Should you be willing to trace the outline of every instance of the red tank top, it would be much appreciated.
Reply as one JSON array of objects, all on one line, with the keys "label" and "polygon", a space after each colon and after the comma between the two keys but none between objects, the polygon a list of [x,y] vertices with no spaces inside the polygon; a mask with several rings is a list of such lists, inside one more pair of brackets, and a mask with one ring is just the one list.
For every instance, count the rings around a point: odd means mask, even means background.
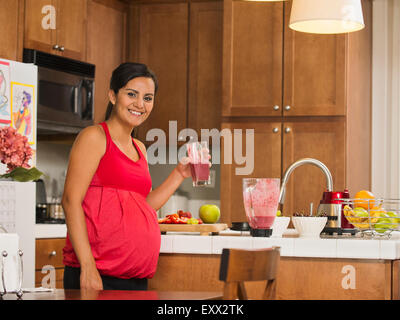
[{"label": "red tank top", "polygon": [[[131,278],[152,278],[156,270],[158,259],[161,239],[156,212],[145,200],[151,189],[151,179],[146,159],[133,139],[132,140],[140,158],[136,161],[129,159],[112,141],[106,122],[101,123],[106,135],[106,151],[101,160],[89,186],[82,204],[85,216],[90,246],[100,274],[126,279]],[[80,267],[80,265],[69,238],[67,234],[66,244],[63,250],[64,257],[63,261],[65,265],[73,267]]]}]

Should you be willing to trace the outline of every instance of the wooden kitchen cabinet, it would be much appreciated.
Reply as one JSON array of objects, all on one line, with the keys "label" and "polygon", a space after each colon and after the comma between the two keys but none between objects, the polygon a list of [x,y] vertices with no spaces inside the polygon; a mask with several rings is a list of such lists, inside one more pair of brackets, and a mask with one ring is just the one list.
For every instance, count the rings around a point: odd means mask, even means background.
[{"label": "wooden kitchen cabinet", "polygon": [[[276,300],[399,300],[399,260],[326,258],[310,257],[293,257],[281,256],[277,278],[276,295]],[[221,256],[217,254],[195,254],[161,253],[158,263],[157,271],[154,277],[149,280],[149,290],[170,291],[223,291],[224,282],[219,280],[219,272],[221,260]],[[249,299],[259,299],[266,286],[265,281],[244,282]],[[349,273],[344,272],[345,267],[354,270],[356,286],[349,286]],[[179,272],[171,273],[171,270],[179,269]]]},{"label": "wooden kitchen cabinet", "polygon": [[[35,283],[36,287],[42,286],[42,279],[49,275],[49,270],[42,274],[43,267],[47,266],[54,267],[56,288],[63,288],[63,275],[64,271],[63,258],[63,249],[65,245],[65,238],[49,238],[47,239],[36,239],[35,278]],[[51,285],[48,278],[44,285]]]},{"label": "wooden kitchen cabinet", "polygon": [[146,64],[157,75],[159,86],[152,113],[148,118],[138,129],[138,138],[145,143],[148,130],[155,128],[162,129],[168,136],[169,128],[169,121],[177,121],[177,128],[178,132],[186,127],[187,123],[187,79],[188,57],[188,20],[189,12],[187,3],[176,3],[172,4],[144,4],[132,9],[134,12],[130,27],[138,32],[130,36],[129,41],[135,41],[136,45],[130,55],[132,60]]},{"label": "wooden kitchen cabinet", "polygon": [[346,69],[347,45],[348,37],[344,35],[323,35],[309,34],[293,31],[288,27],[290,17],[291,1],[283,2],[251,2],[228,0],[224,0],[223,91],[223,116],[235,117],[248,116],[306,116],[311,115],[320,116],[345,115],[346,105]]},{"label": "wooden kitchen cabinet", "polygon": [[169,121],[177,121],[177,133],[186,128],[194,129],[200,138],[201,129],[219,129],[221,121],[221,102],[222,42],[223,6],[221,1],[170,1],[170,3],[156,3],[150,4],[143,2],[131,5],[128,32],[128,48],[130,60],[145,63],[155,72],[159,81],[159,90],[156,97],[154,108],[150,116],[138,129],[138,138],[145,143],[147,133],[150,129],[157,128],[161,129],[166,133],[167,143],[174,142],[176,138],[169,134]]},{"label": "wooden kitchen cabinet", "polygon": [[[222,121],[228,123],[245,123],[257,120],[265,125],[278,122],[282,124],[281,154],[274,155],[281,164],[281,178],[288,167],[294,162],[302,158],[314,158],[324,163],[332,173],[334,191],[349,190],[351,196],[360,190],[371,188],[371,99],[372,41],[372,4],[370,0],[363,0],[364,19],[366,26],[363,30],[345,35],[313,35],[293,31],[288,28],[291,2],[279,3],[259,3],[224,0],[223,95],[223,108]],[[316,211],[326,185],[325,177],[318,168],[308,165],[297,168],[290,179],[283,209],[285,215],[290,216],[297,211],[308,211],[312,202]],[[271,65],[272,53],[263,58],[260,47],[269,41],[261,38],[269,32],[258,33],[251,28],[253,21],[263,20],[257,15],[258,10],[271,15],[275,12],[275,19],[279,20],[280,12],[284,40],[278,43],[284,60],[276,62],[281,71],[280,85],[274,90],[274,84],[263,80],[261,73],[272,72],[267,66]],[[229,209],[224,213],[229,217],[224,221],[246,221],[242,200],[242,191],[232,182],[230,169],[224,170],[221,165],[221,181],[227,182],[221,188],[221,208]],[[246,35],[242,35],[242,29],[246,27],[251,30],[253,38],[247,40],[255,47],[250,51],[246,51],[238,45],[245,43]],[[253,92],[254,86],[246,85],[251,77],[261,78],[261,85]],[[275,171],[266,170],[258,177],[275,177]],[[266,147],[270,141],[255,144],[255,151]],[[242,88],[242,95],[248,97],[248,103],[239,99],[238,92]],[[255,163],[259,157],[273,157],[255,152]],[[273,100],[276,92],[281,97],[277,101]],[[236,198],[235,205],[231,206],[230,201]],[[269,20],[270,28],[274,21]]]},{"label": "wooden kitchen cabinet", "polygon": [[[227,164],[224,155],[227,142],[223,139],[221,143],[221,185],[221,221],[226,223],[247,221],[243,204],[242,178],[258,177],[273,178],[282,178],[285,170],[294,162],[302,158],[315,158],[326,164],[332,175],[335,190],[343,190],[345,186],[345,121],[342,117],[334,119],[323,119],[303,121],[281,122],[231,122],[222,124],[222,129],[228,129],[233,134],[235,130],[242,130],[242,151],[236,149],[236,153],[246,155],[246,145],[250,140],[245,138],[245,129],[254,129],[254,155],[247,154],[249,160],[251,155],[254,159],[254,171],[247,175],[240,175],[234,170],[244,166],[233,159],[232,164]],[[326,178],[321,170],[311,165],[306,165],[297,168],[290,177],[286,192],[285,202],[283,208],[283,215],[290,216],[295,212],[308,210],[312,201],[315,211],[326,187]]]},{"label": "wooden kitchen cabinet", "polygon": [[347,77],[345,65],[349,63],[348,48],[347,44],[350,38],[344,34],[332,35],[322,35],[297,32],[289,28],[290,12],[292,1],[285,2],[284,17],[284,40],[283,97],[282,108],[284,116],[323,116],[346,115],[346,81]]},{"label": "wooden kitchen cabinet", "polygon": [[[345,176],[346,164],[345,119],[341,117],[330,119],[323,119],[303,121],[283,122],[282,160],[283,172],[293,163],[302,158],[313,158],[318,160],[327,166],[332,175],[334,191],[343,191],[346,186]],[[315,214],[323,193],[326,189],[327,182],[324,174],[321,169],[311,165],[305,165],[295,169],[288,181],[283,209],[284,216],[292,216],[294,212],[309,212],[310,206],[312,202]]]},{"label": "wooden kitchen cabinet", "polygon": [[[230,225],[233,222],[240,222],[247,221],[243,204],[242,178],[261,177],[280,178],[281,174],[281,158],[282,146],[281,142],[282,134],[282,122],[270,122],[266,123],[258,122],[231,122],[229,123],[222,123],[222,128],[221,132],[231,132],[233,136],[226,135],[227,138],[221,138],[221,166],[221,188],[220,192],[221,202],[221,221]],[[254,147],[247,144],[252,140],[246,137],[246,130],[254,130]],[[255,169],[249,174],[244,174],[237,169],[246,167]],[[244,155],[247,159],[245,163],[239,164],[238,155]],[[242,145],[242,150],[233,150],[232,146],[237,146]]]},{"label": "wooden kitchen cabinet", "polygon": [[188,120],[187,127],[196,130],[199,140],[201,136],[201,129],[211,129],[215,128],[219,130],[221,126],[222,80],[222,32],[223,6],[222,2],[194,2],[190,4],[190,23],[189,46],[189,66],[188,111]]},{"label": "wooden kitchen cabinet", "polygon": [[239,117],[244,116],[280,116],[282,112],[282,62],[283,48],[282,44],[283,38],[283,2],[253,2],[224,0],[223,50],[223,69],[222,76],[223,80],[222,97],[222,115]]},{"label": "wooden kitchen cabinet", "polygon": [[18,61],[22,61],[22,52],[23,32],[24,18],[23,20],[24,6],[24,1],[22,0],[13,1],[5,0],[0,0],[0,17],[2,32],[2,37],[0,49],[0,58]]},{"label": "wooden kitchen cabinet", "polygon": [[[87,0],[25,0],[25,20],[24,47],[71,58],[84,61],[86,58],[86,38]],[[50,12],[42,9],[49,5],[53,6],[55,10],[55,29],[49,28],[44,28],[42,22],[46,21],[46,17]]]},{"label": "wooden kitchen cabinet", "polygon": [[126,36],[127,14],[127,5],[119,1],[88,1],[88,8],[87,45],[87,61],[96,66],[95,77],[95,85],[96,87],[94,99],[94,123],[98,123],[104,121],[107,106],[109,101],[108,94],[112,72],[117,67],[126,60]]}]

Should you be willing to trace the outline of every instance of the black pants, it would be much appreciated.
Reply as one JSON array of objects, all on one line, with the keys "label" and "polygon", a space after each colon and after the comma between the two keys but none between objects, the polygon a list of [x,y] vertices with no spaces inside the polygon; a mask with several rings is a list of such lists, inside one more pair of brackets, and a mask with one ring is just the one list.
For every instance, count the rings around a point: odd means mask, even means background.
[{"label": "black pants", "polygon": [[[124,279],[101,275],[103,286],[103,290],[147,290],[147,279],[138,279],[134,278],[128,279]],[[63,281],[64,289],[80,289],[80,268],[65,266],[64,271],[64,276]]]}]

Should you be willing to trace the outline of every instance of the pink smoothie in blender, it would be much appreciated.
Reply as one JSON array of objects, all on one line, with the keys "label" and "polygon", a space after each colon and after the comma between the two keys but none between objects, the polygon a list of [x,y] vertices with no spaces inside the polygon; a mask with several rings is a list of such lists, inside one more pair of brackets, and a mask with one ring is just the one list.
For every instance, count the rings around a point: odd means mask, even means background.
[{"label": "pink smoothie in blender", "polygon": [[270,178],[247,178],[243,180],[243,196],[245,212],[251,229],[251,236],[270,236],[272,232],[270,228],[272,225],[276,216],[278,205],[280,189],[280,179]]}]

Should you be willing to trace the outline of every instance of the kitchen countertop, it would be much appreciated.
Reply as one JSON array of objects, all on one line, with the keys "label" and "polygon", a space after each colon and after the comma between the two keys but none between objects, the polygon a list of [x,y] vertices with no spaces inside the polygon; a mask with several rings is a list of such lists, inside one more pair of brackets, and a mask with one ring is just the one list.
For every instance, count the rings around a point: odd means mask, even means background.
[{"label": "kitchen countertop", "polygon": [[221,254],[223,248],[232,248],[255,249],[277,246],[281,247],[281,257],[288,257],[340,258],[359,259],[382,259],[393,260],[400,259],[400,232],[393,232],[391,237],[363,237],[359,234],[352,236],[348,234],[341,236],[336,236],[322,235],[319,239],[311,238],[300,238],[294,229],[288,229],[282,237],[271,237],[267,238],[259,237],[251,237],[247,234],[228,230],[221,235],[217,236],[202,236],[190,234],[169,233],[161,236],[161,253],[211,254]]},{"label": "kitchen countertop", "polygon": [[[281,246],[281,257],[304,257],[327,258],[372,259],[382,259],[393,260],[400,259],[400,232],[393,232],[390,237],[361,237],[360,232],[354,236],[348,234],[341,236],[334,236],[322,235],[319,239],[309,238],[300,238],[294,229],[287,229],[283,236],[275,238],[273,237],[266,238],[250,237],[248,232],[241,232],[228,230],[222,232],[217,236],[201,236],[195,233],[187,233],[169,232],[165,235],[161,235],[161,253],[211,254],[221,254],[223,248],[240,248],[249,249],[266,248],[274,246]],[[67,229],[65,224],[35,224],[35,236],[37,239],[42,238],[65,238],[67,233]]]},{"label": "kitchen countertop", "polygon": [[67,229],[66,224],[35,224],[35,237],[36,239],[45,238],[65,238],[67,234]]}]

